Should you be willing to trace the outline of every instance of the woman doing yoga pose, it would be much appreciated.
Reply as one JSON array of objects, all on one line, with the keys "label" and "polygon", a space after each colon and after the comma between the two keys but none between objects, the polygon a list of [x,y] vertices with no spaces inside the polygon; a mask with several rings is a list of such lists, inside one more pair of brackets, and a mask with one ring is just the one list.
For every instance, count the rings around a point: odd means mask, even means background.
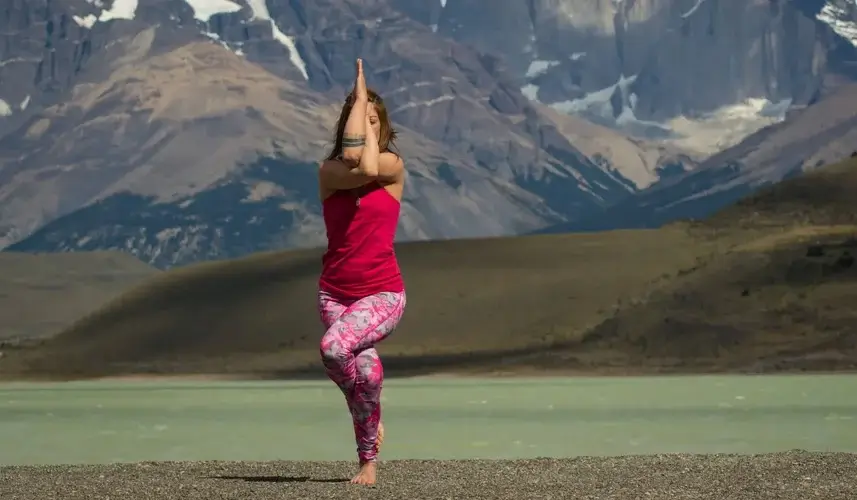
[{"label": "woman doing yoga pose", "polygon": [[383,438],[380,399],[383,377],[383,369],[375,345],[391,333],[402,316],[406,301],[404,284],[394,251],[393,243],[399,216],[405,173],[402,159],[391,151],[396,136],[381,98],[366,87],[362,61],[358,59],[355,84],[343,107],[338,121],[334,147],[319,169],[320,194],[328,242],[322,261],[318,295],[319,312],[326,329],[320,345],[321,358],[328,376],[343,392],[353,421],[360,471],[350,482],[360,484],[375,484],[377,455]]}]

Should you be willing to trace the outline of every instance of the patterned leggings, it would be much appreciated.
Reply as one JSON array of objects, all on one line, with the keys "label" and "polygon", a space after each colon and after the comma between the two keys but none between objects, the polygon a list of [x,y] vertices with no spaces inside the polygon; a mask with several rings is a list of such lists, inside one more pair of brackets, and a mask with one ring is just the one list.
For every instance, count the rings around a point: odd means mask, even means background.
[{"label": "patterned leggings", "polygon": [[381,417],[380,397],[383,379],[383,368],[374,345],[386,338],[393,330],[401,319],[406,302],[405,293],[383,292],[352,301],[341,301],[320,290],[318,297],[319,314],[327,330],[320,343],[321,358],[328,376],[344,393],[353,421],[358,457],[361,463],[376,460],[378,427]]}]

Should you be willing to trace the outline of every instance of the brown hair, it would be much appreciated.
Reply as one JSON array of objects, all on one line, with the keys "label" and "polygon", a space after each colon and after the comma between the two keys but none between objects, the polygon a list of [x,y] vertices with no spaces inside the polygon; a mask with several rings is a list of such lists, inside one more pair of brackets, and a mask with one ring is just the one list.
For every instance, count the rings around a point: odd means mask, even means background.
[{"label": "brown hair", "polygon": [[[395,142],[397,134],[390,121],[387,109],[381,97],[373,90],[367,89],[368,99],[375,107],[380,123],[379,151],[384,152],[396,150]],[[342,145],[345,126],[354,103],[353,91],[347,96],[336,125],[336,130],[333,147],[326,159],[331,160],[338,158],[342,153],[343,147]]]}]

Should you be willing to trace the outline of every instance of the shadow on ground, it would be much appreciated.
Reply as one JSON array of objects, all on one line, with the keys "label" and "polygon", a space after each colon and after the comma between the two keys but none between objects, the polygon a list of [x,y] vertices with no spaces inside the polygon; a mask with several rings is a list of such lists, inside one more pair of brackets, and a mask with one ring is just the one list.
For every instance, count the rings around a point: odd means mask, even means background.
[{"label": "shadow on ground", "polygon": [[249,482],[270,483],[304,483],[308,482],[321,483],[342,483],[349,482],[349,479],[343,478],[333,478],[317,479],[306,476],[247,476],[237,475],[234,476],[226,475],[220,476],[208,476],[207,479],[233,480]]}]

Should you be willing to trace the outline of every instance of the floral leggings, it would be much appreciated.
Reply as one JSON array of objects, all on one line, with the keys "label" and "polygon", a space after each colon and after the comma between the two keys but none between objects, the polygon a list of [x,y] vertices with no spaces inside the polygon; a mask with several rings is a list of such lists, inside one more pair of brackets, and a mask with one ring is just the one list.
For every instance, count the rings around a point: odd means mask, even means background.
[{"label": "floral leggings", "polygon": [[328,376],[344,393],[353,422],[359,461],[363,463],[376,460],[378,449],[377,442],[378,428],[381,417],[380,397],[383,380],[383,368],[374,345],[386,338],[394,329],[402,317],[406,301],[405,293],[384,292],[368,296],[358,300],[340,301],[324,291],[319,291],[318,306],[322,321],[327,329],[320,343],[320,354]]}]

